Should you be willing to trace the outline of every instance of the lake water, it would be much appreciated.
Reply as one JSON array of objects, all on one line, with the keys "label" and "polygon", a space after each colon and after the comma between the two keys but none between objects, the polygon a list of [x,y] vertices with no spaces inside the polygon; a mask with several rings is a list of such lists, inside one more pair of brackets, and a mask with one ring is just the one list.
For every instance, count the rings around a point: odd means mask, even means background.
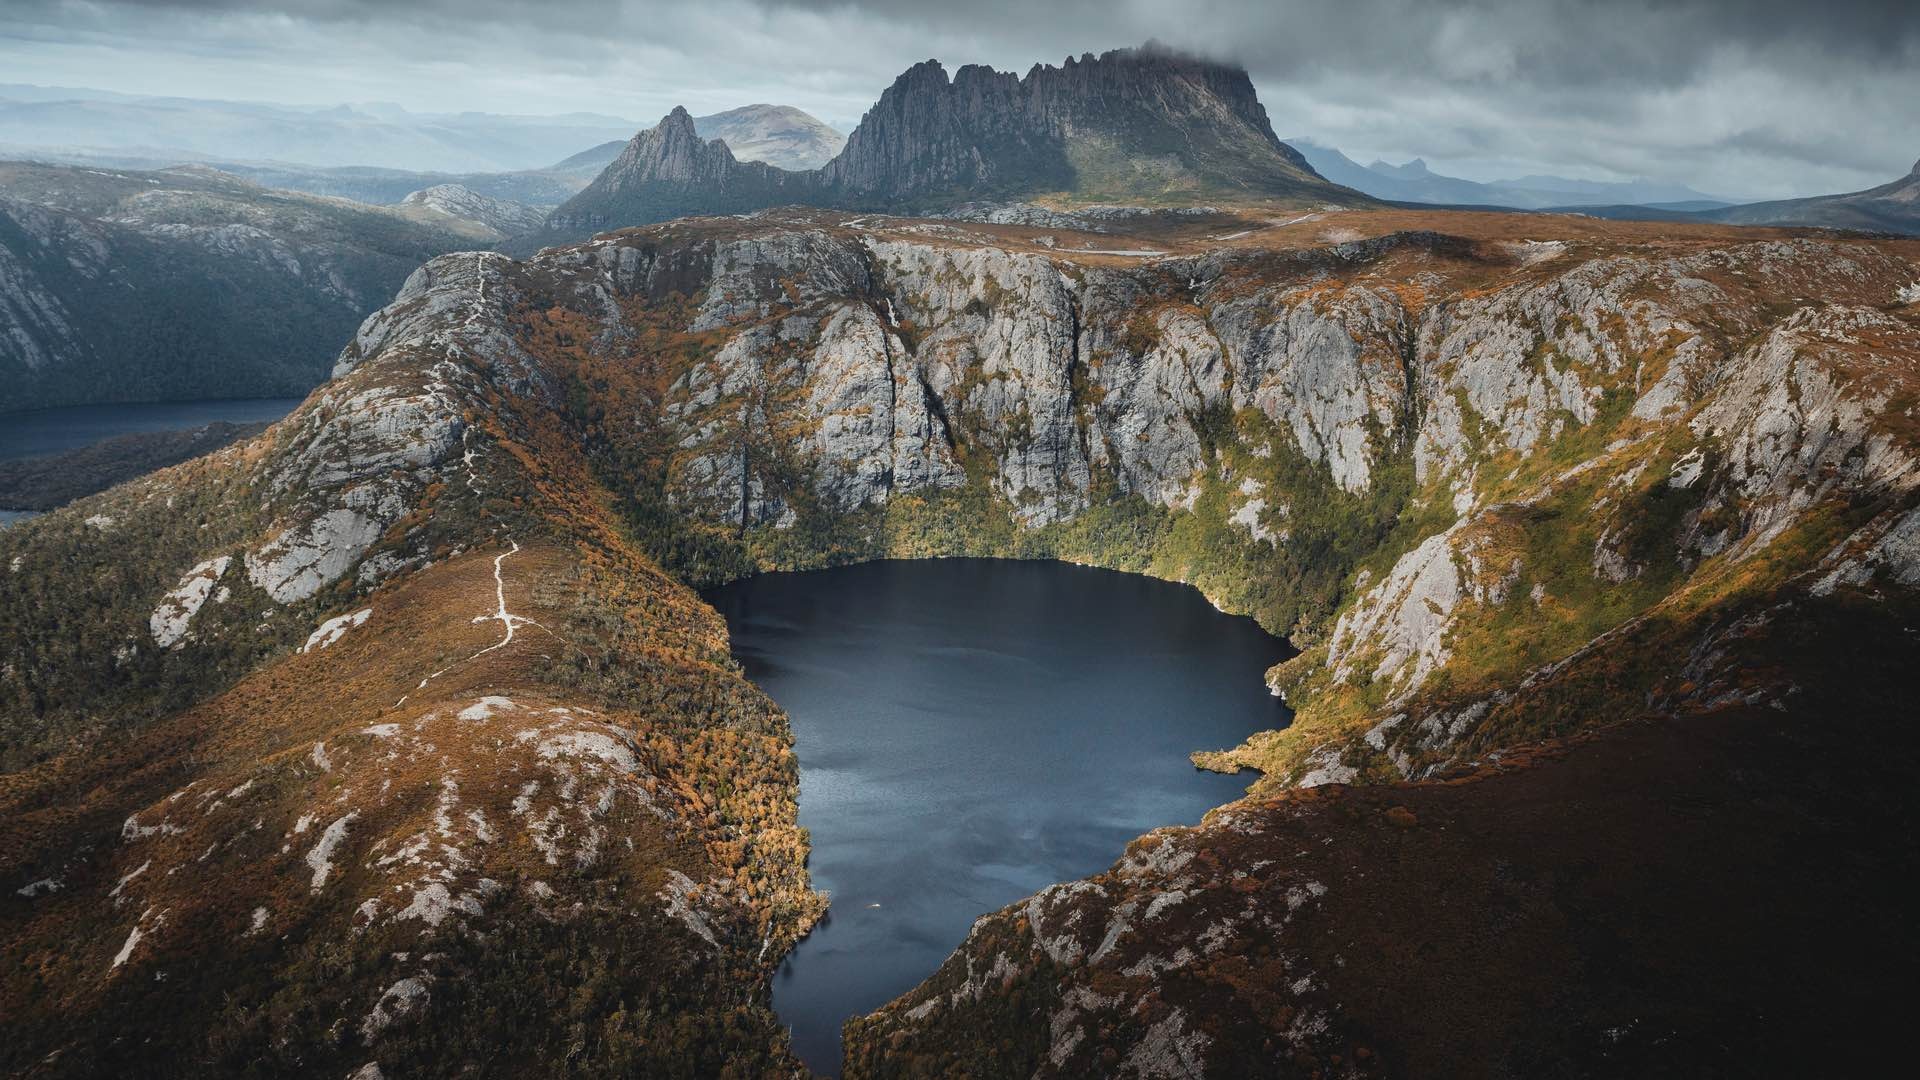
[{"label": "lake water", "polygon": [[77,449],[111,437],[132,433],[192,429],[217,420],[241,423],[277,420],[289,414],[303,398],[270,398],[158,403],[88,405],[0,414],[0,461],[26,458]]},{"label": "lake water", "polygon": [[774,1004],[804,1061],[819,1072],[838,1072],[843,1021],[882,1005],[932,974],[980,916],[1059,882],[1104,871],[1136,835],[1160,825],[1197,823],[1207,810],[1239,796],[1250,778],[1200,773],[1186,759],[1192,750],[1231,747],[1255,731],[1284,726],[1291,714],[1264,688],[1263,671],[1293,651],[1246,619],[1221,615],[1191,587],[1064,563],[956,559],[882,562],[819,572],[763,575],[709,591],[708,598],[727,618],[743,668],[791,715],[800,765],[800,823],[811,831],[813,882],[833,896],[828,919],[800,944],[775,979]]}]

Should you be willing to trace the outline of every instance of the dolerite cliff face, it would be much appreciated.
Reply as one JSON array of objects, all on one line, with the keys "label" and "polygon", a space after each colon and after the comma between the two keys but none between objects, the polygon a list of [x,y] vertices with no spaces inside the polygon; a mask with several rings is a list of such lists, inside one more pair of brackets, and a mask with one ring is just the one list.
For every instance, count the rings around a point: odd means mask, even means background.
[{"label": "dolerite cliff face", "polygon": [[758,161],[738,162],[722,140],[703,140],[697,133],[692,116],[678,106],[655,127],[636,135],[623,152],[583,191],[550,215],[547,227],[557,233],[581,233],[628,224],[658,221],[691,214],[728,214],[783,204],[815,202],[820,185],[814,173],[789,172]]},{"label": "dolerite cliff face", "polygon": [[1023,78],[976,65],[962,66],[950,80],[937,60],[918,64],[899,77],[849,137],[846,150],[822,169],[827,183],[850,196],[909,206],[950,200],[1064,191],[1098,200],[1162,196],[1322,197],[1335,192],[1295,151],[1278,140],[1244,70],[1148,46],[1067,60],[1061,67],[1037,65]]},{"label": "dolerite cliff face", "polygon": [[699,140],[691,118],[679,108],[656,128],[640,134],[592,186],[551,215],[547,240],[683,215],[732,213],[789,204],[872,210],[942,210],[962,203],[1050,194],[1091,202],[1232,199],[1361,204],[1367,199],[1319,177],[1296,151],[1278,140],[1244,70],[1148,46],[1068,59],[1061,67],[1037,65],[1024,77],[976,65],[963,66],[951,79],[934,59],[908,69],[888,88],[832,160],[813,172],[789,172],[735,159],[723,144]]},{"label": "dolerite cliff face", "polygon": [[1352,212],[1269,227],[1222,248],[1143,218],[1129,237],[803,211],[663,224],[515,260],[468,253],[433,259],[358,333],[329,384],[266,436],[0,532],[1,872],[0,1005],[15,1024],[0,1069],[39,1076],[266,1068],[337,1074],[788,1074],[797,1070],[767,1000],[775,966],[819,913],[794,820],[795,766],[784,721],[727,657],[723,624],[686,586],[767,568],[957,554],[1068,558],[1185,580],[1306,647],[1268,677],[1299,710],[1294,725],[1205,760],[1263,771],[1250,795],[1197,826],[1142,837],[1112,871],[987,915],[930,981],[849,1029],[850,1075],[1159,1076],[1844,1072],[1883,1041],[1915,934],[1896,883],[1914,869],[1916,743],[1904,703],[1920,600],[1920,436],[1909,417],[1920,350],[1920,248],[1913,243],[1557,219],[1522,237],[1507,216]]},{"label": "dolerite cliff face", "polygon": [[420,264],[435,255],[481,242],[449,221],[415,221],[394,210],[265,189],[211,169],[187,168],[141,173],[0,162],[0,411],[90,402],[303,394],[324,378],[337,345]]}]

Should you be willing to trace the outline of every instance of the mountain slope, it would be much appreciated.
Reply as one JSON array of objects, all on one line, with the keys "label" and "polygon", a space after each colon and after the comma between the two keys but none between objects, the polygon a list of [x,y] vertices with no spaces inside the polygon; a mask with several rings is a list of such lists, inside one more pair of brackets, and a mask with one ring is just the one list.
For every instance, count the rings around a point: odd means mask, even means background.
[{"label": "mountain slope", "polygon": [[[837,154],[845,144],[846,138],[806,112],[790,106],[752,105],[692,119],[697,133],[704,140],[723,140],[738,161],[761,161],[791,172],[817,168]],[[550,167],[554,172],[580,176],[590,181],[617,159],[632,140],[613,140],[573,155]]]},{"label": "mountain slope", "polygon": [[1105,233],[794,211],[660,224],[515,260],[466,252],[429,261],[340,355],[335,379],[262,437],[0,532],[0,873],[0,1008],[22,1021],[0,1052],[9,1073],[195,1075],[228,1069],[425,1074],[791,1075],[796,1068],[766,1001],[780,958],[818,914],[793,813],[797,776],[784,721],[727,656],[724,625],[687,587],[757,570],[952,553],[1067,558],[1187,581],[1306,648],[1269,676],[1298,710],[1293,726],[1203,761],[1262,770],[1253,794],[1195,828],[1148,835],[1114,871],[989,916],[930,982],[850,1030],[856,1075],[1309,1075],[1429,1072],[1436,1061],[1515,1073],[1755,1071],[1875,1049],[1909,943],[1897,866],[1910,864],[1916,741],[1897,710],[1920,587],[1920,434],[1908,414],[1920,353],[1920,244],[1510,215],[1359,211],[1199,226],[1142,216]]},{"label": "mountain slope", "polygon": [[477,244],[474,230],[413,221],[398,212],[265,189],[209,169],[187,168],[148,173],[0,163],[0,315],[9,330],[0,340],[0,411],[87,402],[302,394],[325,376],[331,354],[417,265],[436,254]]},{"label": "mountain slope", "polygon": [[1750,204],[1707,212],[1701,216],[1708,220],[1740,224],[1807,225],[1920,235],[1920,161],[1907,176],[1865,191],[1821,197]]}]

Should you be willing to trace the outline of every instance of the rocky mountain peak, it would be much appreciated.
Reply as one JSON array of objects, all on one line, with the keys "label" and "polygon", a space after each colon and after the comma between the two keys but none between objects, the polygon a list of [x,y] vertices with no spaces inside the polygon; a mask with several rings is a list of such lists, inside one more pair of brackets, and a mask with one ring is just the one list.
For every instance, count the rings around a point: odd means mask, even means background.
[{"label": "rocky mountain peak", "polygon": [[[875,210],[944,210],[961,203],[1058,193],[1089,202],[1202,202],[1220,198],[1281,198],[1348,203],[1364,198],[1319,176],[1299,153],[1278,139],[1244,69],[1151,44],[1034,67],[1024,76],[970,63],[950,74],[936,58],[917,63],[895,78],[834,157],[816,171],[788,171],[736,157],[727,143],[702,139],[693,117],[680,108],[635,137],[590,187],[555,213],[549,224],[557,231],[646,223],[676,214],[737,212],[793,203]],[[786,122],[763,115],[751,132]]]},{"label": "rocky mountain peak", "polygon": [[816,185],[814,173],[789,172],[758,161],[739,161],[723,139],[702,139],[690,112],[678,105],[654,127],[638,133],[590,185],[547,218],[550,231],[577,231],[661,220],[677,216],[741,212],[785,203],[815,201],[808,196]]},{"label": "rocky mountain peak", "polygon": [[900,74],[849,138],[846,150],[823,170],[830,184],[859,193],[884,193],[911,202],[958,190],[977,198],[981,193],[1066,191],[1111,198],[1167,193],[1168,188],[1275,196],[1326,185],[1295,151],[1278,141],[1244,69],[1150,45],[1067,59],[1061,66],[1036,65],[1023,77],[975,64],[961,67],[950,81],[939,61],[927,60]]},{"label": "rocky mountain peak", "polygon": [[677,106],[653,128],[637,134],[620,156],[594,183],[607,182],[616,187],[648,181],[687,183],[715,176],[735,163],[732,153],[721,140],[703,140],[698,133],[692,115],[683,107]]}]

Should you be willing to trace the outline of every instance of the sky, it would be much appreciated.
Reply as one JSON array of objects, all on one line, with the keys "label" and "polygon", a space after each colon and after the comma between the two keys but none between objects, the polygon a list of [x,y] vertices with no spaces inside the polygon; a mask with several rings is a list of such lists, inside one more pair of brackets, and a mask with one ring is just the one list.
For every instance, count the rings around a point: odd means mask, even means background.
[{"label": "sky", "polygon": [[86,87],[125,92],[302,104],[393,102],[419,112],[604,113],[650,123],[678,103],[699,114],[759,101],[799,106],[845,132],[901,70],[923,58],[1016,70],[1151,39],[1246,66],[1280,137],[1307,136],[1362,161],[1425,158],[1435,170],[1482,180],[1539,172],[1609,180],[1645,177],[1735,197],[1782,197],[1867,188],[1906,173],[1920,156],[1920,0],[894,0],[700,0],[694,3],[594,0],[0,0],[0,82]]}]

